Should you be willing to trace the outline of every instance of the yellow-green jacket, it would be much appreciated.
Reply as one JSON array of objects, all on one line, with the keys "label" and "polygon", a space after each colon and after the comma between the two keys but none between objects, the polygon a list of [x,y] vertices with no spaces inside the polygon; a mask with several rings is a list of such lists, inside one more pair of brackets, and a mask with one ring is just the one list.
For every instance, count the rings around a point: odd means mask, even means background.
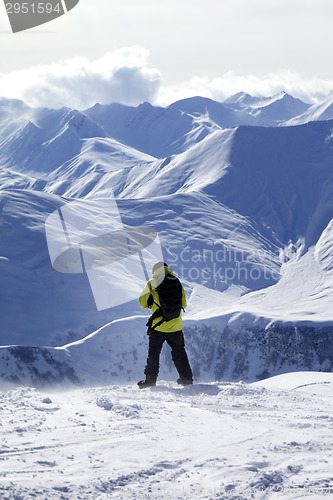
[{"label": "yellow-green jacket", "polygon": [[[156,290],[156,288],[161,281],[161,277],[167,273],[174,274],[172,270],[168,267],[163,267],[156,270],[152,277],[147,283],[144,288],[139,298],[139,302],[141,306],[146,309],[151,309],[153,314],[160,306],[158,293]],[[160,332],[169,333],[174,332],[182,330],[182,311],[179,317],[168,321],[165,321],[158,326],[155,330]],[[182,306],[185,310],[187,304],[185,292],[182,286]],[[160,316],[153,321],[151,329],[155,329],[154,326],[161,320]],[[148,299],[151,293],[152,294],[154,303],[150,306],[148,304]]]}]

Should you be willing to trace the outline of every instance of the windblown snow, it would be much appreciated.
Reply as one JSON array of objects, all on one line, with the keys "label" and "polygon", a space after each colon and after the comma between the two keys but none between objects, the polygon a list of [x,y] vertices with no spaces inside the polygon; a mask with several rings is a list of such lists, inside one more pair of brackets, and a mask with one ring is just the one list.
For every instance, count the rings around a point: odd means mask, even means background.
[{"label": "windblown snow", "polygon": [[332,373],[300,372],[276,377],[252,384],[223,382],[196,385],[182,389],[169,382],[162,382],[155,388],[139,392],[131,385],[117,385],[66,392],[41,391],[31,388],[16,388],[0,394],[1,418],[1,443],[0,452],[1,468],[0,491],[2,498],[89,499],[97,498],[176,499],[183,500],[220,498],[227,499],[291,499],[331,497],[333,490],[332,389],[333,377]]}]

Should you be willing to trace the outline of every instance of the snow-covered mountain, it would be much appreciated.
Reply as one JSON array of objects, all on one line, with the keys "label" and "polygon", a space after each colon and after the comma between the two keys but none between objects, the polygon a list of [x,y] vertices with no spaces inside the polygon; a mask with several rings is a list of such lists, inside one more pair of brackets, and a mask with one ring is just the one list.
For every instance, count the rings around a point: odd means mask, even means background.
[{"label": "snow-covered mountain", "polygon": [[226,105],[226,103],[220,103],[210,99],[197,96],[196,97],[184,99],[173,104],[169,107],[175,108],[200,120],[204,120],[208,123],[216,124],[219,128],[230,128],[242,125],[265,125],[265,122],[254,116],[241,108],[235,109],[231,106]]},{"label": "snow-covered mountain", "polygon": [[172,107],[163,108],[154,106],[146,102],[136,107],[125,106],[119,104],[103,105],[97,104],[91,108],[84,111],[85,115],[101,125],[110,136],[133,148],[158,158],[163,158],[184,151],[191,145],[207,135],[214,125],[203,120],[197,119]]},{"label": "snow-covered mountain", "polygon": [[333,96],[331,96],[324,101],[318,103],[311,106],[303,113],[286,121],[284,125],[298,125],[310,122],[310,121],[314,121],[329,120],[333,119]]},{"label": "snow-covered mountain", "polygon": [[258,125],[273,126],[281,124],[293,118],[306,112],[310,107],[310,105],[290,95],[285,92],[281,92],[271,97],[254,97],[243,92],[241,92],[230,97],[224,101],[224,104],[234,109],[250,115],[256,118]]},{"label": "snow-covered mountain", "polygon": [[[46,381],[94,384],[133,380],[142,373],[146,351],[145,323],[147,319],[136,300],[98,312],[86,274],[59,273],[52,268],[45,230],[46,218],[66,203],[75,200],[92,201],[116,199],[121,220],[128,227],[146,226],[158,234],[165,259],[183,280],[189,300],[184,326],[188,349],[196,378],[203,380],[243,379],[254,380],[290,370],[331,370],[333,361],[331,338],[333,323],[333,177],[332,120],[316,121],[296,126],[288,125],[290,119],[311,110],[308,105],[284,93],[270,98],[257,98],[241,93],[221,103],[199,97],[182,100],[164,109],[145,103],[135,108],[114,104],[107,106],[97,105],[83,112],[69,109],[34,109],[19,101],[1,99],[0,104],[0,311],[1,342],[0,371],[2,379],[38,385]],[[175,377],[170,356],[165,352],[160,375],[167,379]],[[145,284],[132,281],[127,286],[138,287]]]}]

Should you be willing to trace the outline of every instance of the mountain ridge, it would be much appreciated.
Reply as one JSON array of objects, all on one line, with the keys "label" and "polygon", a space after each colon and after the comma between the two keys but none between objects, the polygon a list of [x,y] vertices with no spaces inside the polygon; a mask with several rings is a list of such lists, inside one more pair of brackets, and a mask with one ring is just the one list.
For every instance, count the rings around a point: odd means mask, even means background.
[{"label": "mountain ridge", "polygon": [[[62,368],[82,382],[79,365],[73,365],[77,346],[91,368],[94,362],[90,353],[100,350],[91,333],[121,318],[126,329],[127,355],[122,349],[119,329],[117,345],[105,341],[116,355],[111,362],[120,369],[119,377],[126,372],[125,359],[144,365],[145,337],[144,318],[136,320],[140,332],[131,337],[129,318],[141,316],[137,300],[98,312],[86,274],[59,273],[51,267],[44,224],[48,215],[75,201],[100,203],[102,222],[104,201],[115,199],[122,223],[128,228],[145,227],[158,235],[165,259],[184,282],[189,304],[184,326],[191,356],[205,367],[210,359],[216,359],[215,372],[204,367],[197,375],[208,377],[261,377],[265,363],[257,362],[260,357],[272,365],[270,373],[278,374],[287,366],[302,367],[302,363],[295,364],[276,340],[276,332],[284,332],[291,343],[293,331],[303,336],[304,357],[312,360],[305,368],[319,367],[311,353],[319,342],[326,342],[333,323],[332,311],[333,275],[333,233],[332,120],[314,121],[292,126],[280,120],[282,112],[290,117],[290,109],[279,105],[290,98],[285,94],[263,99],[241,94],[224,104],[201,98],[192,98],[164,108],[143,104],[135,109],[121,105],[97,106],[87,113],[65,108],[57,110],[32,108],[19,101],[0,100],[0,272],[3,285],[0,290],[1,326],[1,343],[36,348],[36,363],[46,359],[53,363],[56,349],[74,343],[72,356],[62,354],[55,379],[61,379]],[[264,121],[264,125],[223,126],[225,117],[244,117],[244,108],[251,115],[261,109],[256,123]],[[1,371],[8,379],[10,369],[22,381],[11,353],[5,349],[0,360]],[[105,353],[105,378],[117,379]],[[233,348],[240,354],[241,364],[233,356],[228,368],[222,368]],[[331,359],[329,354],[320,362],[320,369],[331,366]],[[134,278],[128,283],[136,290],[145,284]],[[170,375],[171,363],[166,356],[166,377]],[[206,354],[202,349],[202,338],[210,347]],[[244,344],[256,355],[244,355]],[[137,367],[125,378],[138,376]],[[14,362],[6,369],[6,355]],[[270,350],[265,347],[264,339],[269,337]],[[299,105],[292,99],[293,113]],[[316,332],[312,342],[307,332]],[[118,139],[110,133],[118,128]],[[274,366],[271,355],[280,361]],[[260,116],[264,110],[267,115],[266,121]],[[98,224],[98,218],[91,221],[91,225]],[[216,349],[209,336],[215,339]],[[41,351],[46,346],[51,352]]]}]

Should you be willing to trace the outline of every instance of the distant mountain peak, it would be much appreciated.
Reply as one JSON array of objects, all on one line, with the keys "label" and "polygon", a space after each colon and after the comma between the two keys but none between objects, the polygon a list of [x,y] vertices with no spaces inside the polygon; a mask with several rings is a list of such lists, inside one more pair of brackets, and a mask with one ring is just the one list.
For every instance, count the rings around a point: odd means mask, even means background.
[{"label": "distant mountain peak", "polygon": [[245,92],[239,92],[229,97],[229,98],[223,101],[224,104],[235,104],[250,105],[257,102],[262,98],[255,97]]},{"label": "distant mountain peak", "polygon": [[320,102],[308,107],[304,112],[299,114],[298,116],[294,117],[285,123],[286,126],[298,125],[314,121],[333,120],[333,94],[323,101]]}]

